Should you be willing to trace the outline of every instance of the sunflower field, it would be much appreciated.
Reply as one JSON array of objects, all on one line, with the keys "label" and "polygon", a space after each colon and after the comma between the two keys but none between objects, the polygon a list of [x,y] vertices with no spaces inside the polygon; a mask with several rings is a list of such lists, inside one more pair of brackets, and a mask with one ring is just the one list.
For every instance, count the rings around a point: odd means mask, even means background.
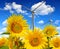
[{"label": "sunflower field", "polygon": [[29,26],[27,22],[27,19],[26,21],[22,15],[18,15],[12,14],[7,20],[6,32],[5,32],[0,35],[6,34],[4,35],[9,35],[9,37],[5,38],[7,37],[1,37],[0,40],[0,49],[60,49],[60,36],[57,35],[59,35],[57,29],[56,31],[56,26],[55,26],[51,24],[45,26],[44,29],[36,28],[38,27],[34,26],[34,29],[29,28]]}]

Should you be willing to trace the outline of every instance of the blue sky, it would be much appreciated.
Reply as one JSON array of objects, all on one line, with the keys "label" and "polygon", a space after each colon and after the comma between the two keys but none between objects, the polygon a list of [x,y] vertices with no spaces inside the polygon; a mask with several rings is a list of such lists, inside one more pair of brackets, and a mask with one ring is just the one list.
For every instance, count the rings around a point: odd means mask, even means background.
[{"label": "blue sky", "polygon": [[[27,21],[30,26],[31,26],[31,19],[32,21],[31,16],[31,12],[24,7],[25,6],[31,10],[34,10],[32,9],[37,8],[35,7],[42,3],[43,0],[1,0],[0,3],[0,32],[3,32],[5,29],[6,23],[6,19],[14,13],[15,14],[22,14]],[[43,4],[43,6],[42,4],[40,8],[39,6],[39,8],[35,10],[35,15],[34,13],[35,18],[35,22],[34,22],[36,27],[42,28],[47,24],[49,24],[49,19],[50,19],[54,22],[52,24],[58,27],[57,28],[59,31],[60,29],[60,5],[59,7],[60,3],[60,0],[46,0]]]}]

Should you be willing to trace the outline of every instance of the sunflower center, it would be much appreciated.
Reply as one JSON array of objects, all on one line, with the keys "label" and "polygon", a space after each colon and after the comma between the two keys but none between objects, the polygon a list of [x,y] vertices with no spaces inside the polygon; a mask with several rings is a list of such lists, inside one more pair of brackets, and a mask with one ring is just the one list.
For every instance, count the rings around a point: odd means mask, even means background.
[{"label": "sunflower center", "polygon": [[34,46],[38,46],[40,43],[39,39],[37,38],[32,38],[34,39],[30,40],[30,44],[34,47]]},{"label": "sunflower center", "polygon": [[60,45],[59,42],[55,42],[54,45],[57,49]]},{"label": "sunflower center", "polygon": [[15,33],[18,33],[22,31],[22,26],[18,23],[12,23],[11,28],[12,26],[11,30]]}]

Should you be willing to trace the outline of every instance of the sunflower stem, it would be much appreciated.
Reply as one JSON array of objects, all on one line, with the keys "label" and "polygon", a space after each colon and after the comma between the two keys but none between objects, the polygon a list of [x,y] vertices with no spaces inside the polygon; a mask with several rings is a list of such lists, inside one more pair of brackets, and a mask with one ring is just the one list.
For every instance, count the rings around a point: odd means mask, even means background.
[{"label": "sunflower stem", "polygon": [[47,37],[48,41],[48,49],[50,47],[49,42],[49,37]]}]

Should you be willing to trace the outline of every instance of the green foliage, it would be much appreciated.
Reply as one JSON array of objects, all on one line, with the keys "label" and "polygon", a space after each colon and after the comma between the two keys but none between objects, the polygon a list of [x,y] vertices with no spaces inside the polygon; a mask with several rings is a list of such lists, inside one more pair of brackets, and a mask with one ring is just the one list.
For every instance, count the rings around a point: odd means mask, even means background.
[{"label": "green foliage", "polygon": [[4,32],[0,35],[5,35],[3,34],[8,35],[11,33],[8,32]]},{"label": "green foliage", "polygon": [[48,48],[43,48],[46,49],[52,49],[54,47],[46,47]]},{"label": "green foliage", "polygon": [[8,46],[3,46],[1,47],[0,48],[1,49],[9,49]]}]

